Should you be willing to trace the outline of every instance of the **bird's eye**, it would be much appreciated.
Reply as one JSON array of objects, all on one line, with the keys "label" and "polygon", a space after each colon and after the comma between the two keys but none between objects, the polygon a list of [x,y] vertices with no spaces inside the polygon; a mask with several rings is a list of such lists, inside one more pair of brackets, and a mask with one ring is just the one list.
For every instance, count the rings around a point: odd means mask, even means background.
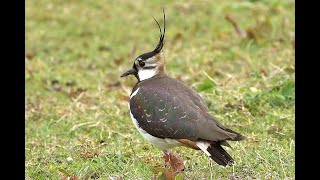
[{"label": "bird's eye", "polygon": [[145,62],[141,61],[137,62],[139,63],[139,66],[144,67],[145,66]]}]

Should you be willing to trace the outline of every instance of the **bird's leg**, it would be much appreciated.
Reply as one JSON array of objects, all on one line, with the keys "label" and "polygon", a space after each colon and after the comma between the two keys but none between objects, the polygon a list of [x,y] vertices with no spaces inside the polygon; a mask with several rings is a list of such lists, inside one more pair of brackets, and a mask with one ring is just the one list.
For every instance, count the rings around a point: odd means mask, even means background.
[{"label": "bird's leg", "polygon": [[167,162],[168,164],[170,156],[169,153],[171,151],[163,151],[164,153],[163,157],[166,164]]},{"label": "bird's leg", "polygon": [[169,163],[173,172],[175,173],[173,174],[176,174],[180,172],[184,169],[184,164],[181,158],[173,153],[174,152],[169,151],[165,151],[167,152],[164,152],[164,156],[163,157],[165,161],[166,164]]}]

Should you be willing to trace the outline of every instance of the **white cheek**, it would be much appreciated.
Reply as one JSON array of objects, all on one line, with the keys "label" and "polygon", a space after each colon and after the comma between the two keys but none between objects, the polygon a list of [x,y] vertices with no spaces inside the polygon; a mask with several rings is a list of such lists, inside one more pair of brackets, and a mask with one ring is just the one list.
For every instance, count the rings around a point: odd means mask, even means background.
[{"label": "white cheek", "polygon": [[138,74],[140,81],[153,77],[156,73],[156,70],[154,69],[141,69],[138,73]]}]

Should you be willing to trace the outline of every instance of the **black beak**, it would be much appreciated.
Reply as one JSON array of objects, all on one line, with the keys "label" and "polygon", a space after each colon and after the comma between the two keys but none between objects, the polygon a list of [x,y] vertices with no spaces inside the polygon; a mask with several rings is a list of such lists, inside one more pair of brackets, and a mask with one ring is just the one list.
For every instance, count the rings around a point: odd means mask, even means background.
[{"label": "black beak", "polygon": [[137,72],[133,69],[131,69],[127,71],[120,76],[123,77],[130,75],[135,75],[136,73]]}]

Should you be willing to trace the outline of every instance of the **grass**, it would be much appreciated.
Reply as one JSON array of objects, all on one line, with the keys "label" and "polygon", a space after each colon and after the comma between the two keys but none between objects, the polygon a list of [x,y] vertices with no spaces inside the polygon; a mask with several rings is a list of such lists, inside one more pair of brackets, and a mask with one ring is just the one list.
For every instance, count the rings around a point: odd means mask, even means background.
[{"label": "grass", "polygon": [[[198,91],[208,104],[210,110],[223,124],[247,136],[247,140],[239,142],[230,142],[234,150],[226,149],[236,159],[236,166],[223,168],[212,162],[204,153],[181,147],[174,149],[186,162],[186,169],[176,179],[257,179],[294,179],[295,135],[294,127],[295,97],[294,28],[294,9],[295,5],[293,0],[235,1],[156,1],[68,1],[57,0],[49,2],[39,1],[26,1],[26,90],[26,118],[25,151],[26,179],[60,179],[64,176],[75,175],[81,179],[150,179],[154,176],[152,168],[163,164],[161,152],[143,139],[132,123],[128,111],[129,94],[136,81],[134,77],[120,78],[121,73],[131,67],[135,57],[154,48],[158,40],[158,30],[152,16],[162,22],[162,8],[165,8],[167,19],[166,43],[164,49],[167,70],[170,76],[177,78]],[[230,22],[224,18],[228,14],[248,36],[244,37],[239,36]],[[74,158],[72,162],[67,161],[68,157]]]}]

